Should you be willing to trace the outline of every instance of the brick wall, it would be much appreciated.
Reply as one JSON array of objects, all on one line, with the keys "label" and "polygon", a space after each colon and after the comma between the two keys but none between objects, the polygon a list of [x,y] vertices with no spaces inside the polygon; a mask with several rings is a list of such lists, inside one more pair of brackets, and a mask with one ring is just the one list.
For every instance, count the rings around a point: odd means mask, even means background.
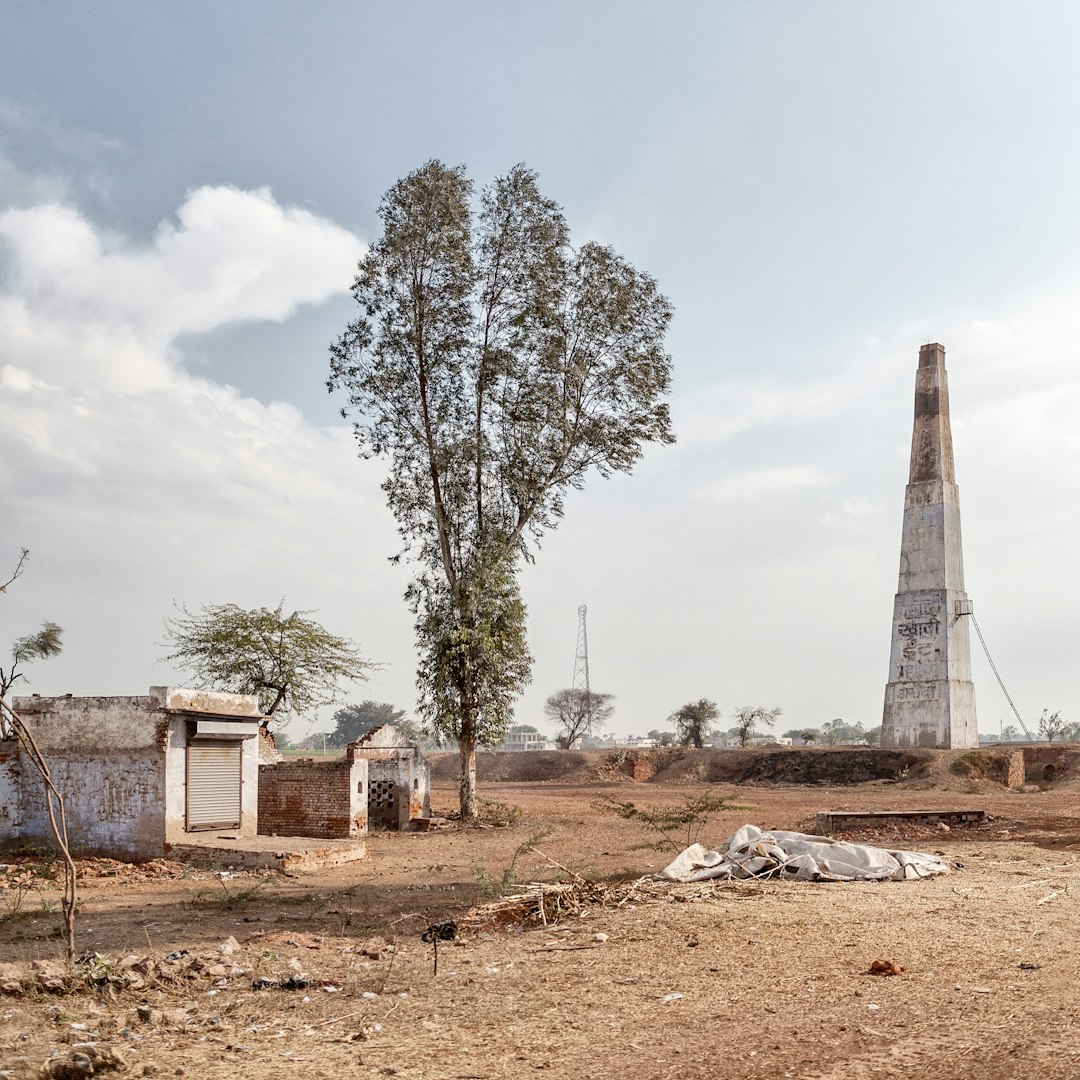
[{"label": "brick wall", "polygon": [[1006,781],[1006,785],[1011,791],[1023,786],[1025,782],[1025,767],[1024,752],[1020,750],[1009,753],[1008,760],[1008,771]]},{"label": "brick wall", "polygon": [[636,781],[644,782],[649,780],[655,775],[656,770],[647,752],[634,750],[627,752],[620,770]]},{"label": "brick wall", "polygon": [[1044,744],[1039,746],[1029,746],[1024,748],[1025,781],[1037,783],[1047,783],[1059,780],[1071,771],[1074,764],[1078,759],[1078,755],[1067,747],[1053,744]]},{"label": "brick wall", "polygon": [[367,761],[343,758],[327,761],[301,759],[261,765],[259,771],[258,830],[261,835],[308,836],[322,838],[351,838],[367,832]]},{"label": "brick wall", "polygon": [[368,828],[410,829],[413,819],[430,817],[430,766],[417,747],[408,745],[392,725],[383,725],[345,748],[347,757],[354,760],[367,760],[369,768]]}]

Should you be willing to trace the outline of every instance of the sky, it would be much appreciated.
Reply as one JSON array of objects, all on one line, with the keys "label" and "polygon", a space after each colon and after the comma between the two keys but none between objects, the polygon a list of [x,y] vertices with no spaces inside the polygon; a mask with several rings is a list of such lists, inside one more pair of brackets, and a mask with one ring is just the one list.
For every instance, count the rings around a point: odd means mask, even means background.
[{"label": "sky", "polygon": [[[632,475],[590,479],[522,576],[535,670],[515,717],[549,732],[542,703],[573,679],[578,605],[587,604],[591,687],[616,695],[611,733],[645,734],[687,701],[711,697],[727,721],[739,705],[781,706],[780,731],[841,719],[879,725],[886,679],[919,345],[934,340],[946,346],[968,592],[995,663],[1029,727],[1045,707],[1080,720],[1075,660],[1080,592],[1080,141],[1080,8],[1070,2],[929,2],[503,3],[65,2],[0,0],[0,572],[30,548],[27,570],[0,600],[0,642],[53,620],[65,628],[64,654],[33,666],[23,692],[128,695],[187,678],[165,662],[165,619],[180,606],[227,603],[306,610],[383,666],[343,695],[415,708],[415,655],[395,526],[379,489],[386,463],[362,460],[326,384],[329,345],[355,314],[349,288],[357,261],[378,234],[378,200],[397,179],[432,158],[464,165],[479,186],[524,161],[565,211],[574,242],[602,241],[654,276],[673,304],[673,447],[649,448]],[[974,637],[972,661],[981,731],[996,733],[1012,714]],[[293,737],[327,728],[330,710],[292,724]]]}]

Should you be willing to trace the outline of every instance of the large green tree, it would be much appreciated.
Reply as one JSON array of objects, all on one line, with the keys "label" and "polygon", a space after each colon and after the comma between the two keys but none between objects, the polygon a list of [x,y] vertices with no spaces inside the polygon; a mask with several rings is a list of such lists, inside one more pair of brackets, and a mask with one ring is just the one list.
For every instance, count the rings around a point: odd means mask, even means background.
[{"label": "large green tree", "polygon": [[258,696],[262,711],[270,717],[279,711],[296,715],[336,702],[340,697],[339,681],[364,681],[374,665],[362,657],[352,641],[332,634],[310,617],[311,611],[284,612],[284,601],[274,609],[263,608],[247,610],[233,604],[206,605],[194,613],[183,607],[175,618],[166,618],[166,638],[174,650],[162,659],[188,671],[201,686],[211,689]]},{"label": "large green tree", "polygon": [[360,262],[352,292],[361,312],[331,349],[330,389],[343,391],[363,455],[386,455],[390,469],[383,487],[416,573],[406,595],[416,618],[420,711],[431,728],[460,745],[462,817],[475,817],[475,750],[499,742],[511,722],[513,705],[532,671],[517,571],[545,530],[557,525],[568,490],[581,487],[589,473],[629,472],[648,442],[673,442],[666,402],[672,366],[663,344],[672,309],[653,281],[607,247],[592,243],[573,248],[560,206],[540,194],[535,173],[519,165],[476,195],[464,170],[431,161],[395,184],[380,203],[383,233]]},{"label": "large green tree", "polygon": [[375,728],[388,724],[393,725],[407,738],[418,745],[425,741],[425,734],[420,727],[408,719],[405,712],[386,702],[377,702],[369,699],[356,704],[345,705],[337,710],[332,717],[336,729],[326,737],[328,745],[335,747],[343,747],[355,741]]}]

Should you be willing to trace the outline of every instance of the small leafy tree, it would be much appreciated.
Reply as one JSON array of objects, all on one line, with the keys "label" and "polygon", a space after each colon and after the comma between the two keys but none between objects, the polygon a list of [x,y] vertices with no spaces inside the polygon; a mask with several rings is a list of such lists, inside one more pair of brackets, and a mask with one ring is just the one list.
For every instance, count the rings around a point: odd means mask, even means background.
[{"label": "small leafy tree", "polygon": [[460,769],[459,802],[462,820],[476,819],[476,746],[497,746],[509,726],[514,698],[529,679],[532,659],[525,637],[525,608],[514,577],[491,570],[483,591],[474,591],[464,616],[449,596],[450,591],[435,579],[426,576],[427,585],[409,587],[417,614],[417,640],[423,644],[417,674],[420,713],[438,737],[458,744]]},{"label": "small leafy tree", "polygon": [[702,748],[706,740],[711,738],[714,725],[720,716],[720,711],[716,703],[708,699],[703,698],[686,704],[672,714],[671,718],[676,730],[677,741],[682,745]]},{"label": "small leafy tree", "polygon": [[13,571],[7,580],[0,584],[0,593],[6,593],[7,587],[20,577],[24,570],[27,561],[29,557],[29,549],[24,547],[20,549],[20,555]]},{"label": "small leafy tree", "polygon": [[295,743],[295,749],[300,751],[311,752],[320,752],[326,747],[330,745],[331,732],[323,731],[308,733],[304,738]]},{"label": "small leafy tree", "polygon": [[1004,727],[1001,732],[1001,737],[1003,741],[1013,742],[1019,734],[1018,728],[1014,725],[1011,724]]},{"label": "small leafy tree", "polygon": [[518,573],[536,541],[562,518],[567,491],[584,486],[588,475],[631,471],[648,442],[673,442],[667,403],[672,367],[663,342],[673,309],[654,281],[608,248],[591,242],[573,249],[560,206],[540,193],[536,174],[520,164],[481,192],[478,200],[465,171],[432,160],[392,186],[378,208],[384,231],[361,261],[351,290],[361,312],[331,348],[330,389],[344,391],[361,453],[390,459],[384,491],[416,573],[405,595],[415,618],[421,715],[432,729],[460,745],[460,810],[464,820],[475,818],[476,748],[498,743],[512,721],[512,705],[531,677]]},{"label": "small leafy tree", "polygon": [[844,720],[840,718],[825,722],[822,726],[821,731],[828,745],[834,746],[844,741],[844,736],[847,726]]},{"label": "small leafy tree", "polygon": [[800,733],[800,737],[803,742],[807,744],[812,744],[816,742],[819,736],[819,731],[816,729],[805,729]]},{"label": "small leafy tree", "polygon": [[670,847],[679,852],[694,843],[711,816],[719,812],[748,810],[752,808],[731,803],[732,795],[722,795],[710,788],[698,793],[684,796],[681,804],[637,806],[634,802],[618,800],[611,796],[604,796],[594,805],[601,811],[615,814],[624,820],[639,822],[651,832],[659,834],[660,839],[642,846],[659,850]]},{"label": "small leafy tree", "polygon": [[736,724],[733,729],[741,747],[746,747],[754,736],[760,733],[761,728],[772,728],[776,721],[782,713],[782,709],[778,707],[770,709],[763,706],[744,706],[737,708],[735,715]]},{"label": "small leafy tree", "polygon": [[375,665],[362,657],[351,641],[332,634],[308,616],[309,610],[284,614],[284,600],[274,609],[245,610],[234,604],[205,605],[195,614],[182,607],[180,616],[166,620],[166,637],[174,650],[163,658],[189,672],[200,685],[221,691],[257,695],[262,712],[270,717],[280,712],[296,715],[334,702],[340,698],[339,680],[366,681],[367,674]]},{"label": "small leafy tree", "polygon": [[[10,650],[10,663],[5,667],[0,664],[0,701],[6,701],[9,691],[18,680],[27,678],[22,669],[25,665],[39,659],[46,659],[60,654],[62,650],[62,628],[54,622],[44,622],[38,631],[15,639]],[[10,585],[22,575],[29,556],[29,549],[22,548],[15,569],[6,581],[0,584],[0,593],[4,593]],[[13,733],[7,714],[0,710],[0,738],[10,738]]]},{"label": "small leafy tree", "polygon": [[651,729],[647,734],[647,738],[653,739],[658,747],[666,747],[675,745],[676,737],[674,732],[667,730]]},{"label": "small leafy tree", "polygon": [[375,728],[389,723],[397,728],[410,742],[419,744],[425,741],[426,735],[421,727],[407,719],[405,712],[388,703],[366,700],[360,703],[343,706],[334,713],[332,719],[335,724],[335,730],[327,736],[327,744],[336,748],[347,746]]},{"label": "small leafy tree", "polygon": [[1062,736],[1068,723],[1061,719],[1060,711],[1050,714],[1048,709],[1044,708],[1042,715],[1038,723],[1038,733],[1045,738],[1049,743]]},{"label": "small leafy tree", "polygon": [[546,699],[544,706],[544,715],[563,731],[557,738],[557,743],[561,749],[572,749],[585,737],[593,734],[605,725],[614,713],[614,695],[578,688],[560,690]]},{"label": "small leafy tree", "polygon": [[[60,626],[46,622],[39,633],[15,640],[12,649],[12,663],[6,671],[0,669],[0,737],[16,739],[20,748],[31,763],[41,780],[47,818],[64,866],[64,885],[61,902],[67,963],[74,964],[76,939],[76,916],[78,909],[78,896],[76,867],[69,848],[64,797],[54,781],[48,764],[41,752],[33,733],[20,714],[7,703],[6,695],[12,684],[23,676],[18,669],[21,663],[58,654],[62,647]],[[14,572],[0,587],[0,593],[21,576],[29,555],[28,548],[22,548]]]},{"label": "small leafy tree", "polygon": [[0,699],[6,699],[9,691],[15,682],[26,677],[21,667],[30,662],[59,655],[62,650],[62,628],[54,622],[45,622],[37,632],[16,639],[11,646],[10,663],[6,668],[0,665]]}]

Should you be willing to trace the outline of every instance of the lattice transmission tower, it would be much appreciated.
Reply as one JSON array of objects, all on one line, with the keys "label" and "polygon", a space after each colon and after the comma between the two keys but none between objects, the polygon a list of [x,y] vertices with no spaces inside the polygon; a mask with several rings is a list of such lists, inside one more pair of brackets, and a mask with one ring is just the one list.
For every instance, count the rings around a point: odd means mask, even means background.
[{"label": "lattice transmission tower", "polygon": [[586,621],[587,611],[586,604],[581,604],[578,609],[578,627],[574,671],[571,689],[575,691],[582,690],[584,694],[586,713],[586,732],[591,726],[592,700],[590,686],[587,629]]},{"label": "lattice transmission tower", "polygon": [[574,671],[572,683],[572,690],[582,689],[587,695],[590,691],[587,628],[586,622],[587,610],[586,604],[581,604],[578,609],[578,625]]}]

